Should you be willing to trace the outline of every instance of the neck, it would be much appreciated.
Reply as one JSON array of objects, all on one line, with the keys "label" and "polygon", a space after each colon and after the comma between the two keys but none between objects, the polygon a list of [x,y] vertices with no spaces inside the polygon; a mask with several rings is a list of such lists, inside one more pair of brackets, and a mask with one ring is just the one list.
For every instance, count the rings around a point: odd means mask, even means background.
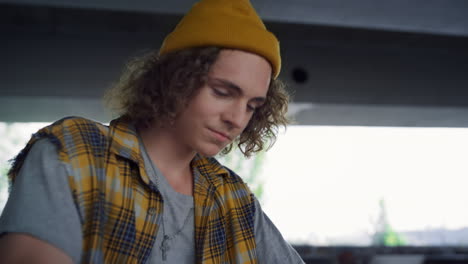
[{"label": "neck", "polygon": [[142,140],[148,154],[152,161],[157,167],[175,190],[183,194],[192,195],[193,183],[193,174],[190,167],[190,164],[196,154],[195,151],[180,143],[176,135],[168,128],[151,126],[153,127],[138,129]]}]

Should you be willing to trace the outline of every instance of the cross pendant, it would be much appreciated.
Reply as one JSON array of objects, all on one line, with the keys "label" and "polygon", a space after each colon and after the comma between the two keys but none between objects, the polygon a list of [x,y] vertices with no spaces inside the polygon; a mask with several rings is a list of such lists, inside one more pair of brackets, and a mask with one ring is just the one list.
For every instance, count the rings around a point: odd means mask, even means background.
[{"label": "cross pendant", "polygon": [[168,244],[169,240],[169,236],[165,235],[161,244],[160,248],[162,252],[162,257],[163,261],[166,261],[167,259],[167,252],[170,248]]}]

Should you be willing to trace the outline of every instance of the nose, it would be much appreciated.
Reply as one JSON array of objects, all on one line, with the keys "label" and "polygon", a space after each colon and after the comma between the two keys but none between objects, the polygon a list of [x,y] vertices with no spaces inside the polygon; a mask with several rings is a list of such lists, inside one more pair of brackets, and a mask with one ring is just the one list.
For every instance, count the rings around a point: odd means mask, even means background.
[{"label": "nose", "polygon": [[233,104],[224,111],[222,118],[224,123],[228,124],[230,129],[243,129],[246,125],[250,117],[246,110],[246,107],[239,104]]}]

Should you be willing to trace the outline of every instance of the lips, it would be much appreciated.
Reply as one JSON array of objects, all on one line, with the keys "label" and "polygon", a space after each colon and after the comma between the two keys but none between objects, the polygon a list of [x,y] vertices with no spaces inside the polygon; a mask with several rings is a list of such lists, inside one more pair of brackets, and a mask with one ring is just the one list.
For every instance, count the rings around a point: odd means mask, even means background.
[{"label": "lips", "polygon": [[213,135],[218,141],[223,142],[230,141],[231,139],[228,134],[224,133],[223,132],[212,129],[208,129],[212,132]]}]

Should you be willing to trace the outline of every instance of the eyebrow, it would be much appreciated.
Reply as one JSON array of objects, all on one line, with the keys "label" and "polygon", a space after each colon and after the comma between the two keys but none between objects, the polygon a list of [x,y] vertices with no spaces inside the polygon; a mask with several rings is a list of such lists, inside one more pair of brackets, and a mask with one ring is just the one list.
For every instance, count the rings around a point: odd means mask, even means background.
[{"label": "eyebrow", "polygon": [[[244,94],[243,90],[237,85],[234,83],[230,81],[223,79],[216,78],[212,78],[212,79],[221,83],[228,88],[235,91],[236,93],[240,95]],[[253,98],[249,101],[254,101],[258,103],[263,103],[267,100],[266,99],[265,97],[256,97],[254,98]]]}]

